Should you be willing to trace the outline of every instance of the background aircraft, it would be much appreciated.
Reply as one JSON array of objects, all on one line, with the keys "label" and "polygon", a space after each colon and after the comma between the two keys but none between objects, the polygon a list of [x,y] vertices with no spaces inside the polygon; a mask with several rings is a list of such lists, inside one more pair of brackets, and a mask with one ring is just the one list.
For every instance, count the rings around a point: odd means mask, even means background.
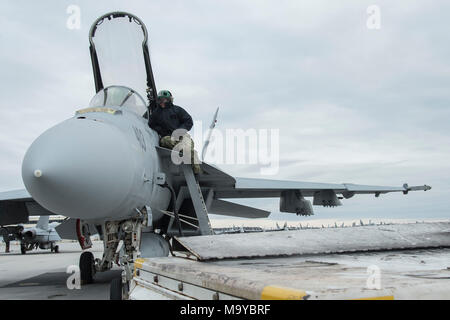
[{"label": "background aircraft", "polygon": [[24,254],[28,251],[39,248],[42,249],[49,249],[53,252],[58,253],[59,251],[59,246],[54,243],[58,241],[62,240],[54,228],[59,224],[57,222],[49,223],[49,216],[41,216],[38,221],[35,227],[24,228],[21,234],[20,244],[21,248],[21,253]]},{"label": "background aircraft", "polygon": [[28,251],[39,248],[42,249],[50,249],[52,252],[59,253],[59,246],[55,244],[56,241],[60,241],[61,239],[55,229],[59,223],[55,222],[49,223],[49,216],[40,216],[36,226],[26,228],[22,225],[2,227],[0,231],[5,241],[10,241],[19,240],[20,242],[21,253],[24,254]]},{"label": "background aircraft", "polygon": [[[147,44],[148,36],[145,24],[134,15],[122,12],[105,14],[95,21],[90,30],[90,49],[96,92],[88,108],[77,111],[75,116],[51,128],[38,137],[29,148],[23,160],[22,177],[27,190],[19,190],[0,194],[1,219],[8,221],[20,221],[33,212],[64,215],[73,219],[66,222],[73,225],[72,232],[84,250],[90,247],[90,235],[97,232],[104,241],[103,258],[94,260],[92,252],[82,252],[80,259],[81,279],[86,283],[92,282],[95,272],[108,271],[117,260],[125,268],[121,281],[125,284],[131,279],[133,261],[138,257],[168,256],[173,236],[208,235],[212,233],[208,213],[249,218],[269,217],[270,212],[222,200],[229,198],[280,198],[280,211],[304,215],[313,215],[312,205],[331,207],[342,205],[341,200],[350,198],[358,194],[373,194],[377,197],[388,192],[407,192],[418,190],[430,190],[429,186],[408,186],[394,187],[285,181],[261,179],[236,178],[207,163],[201,163],[203,174],[194,177],[191,166],[185,162],[177,163],[179,152],[160,148],[158,134],[148,127],[147,119],[156,104],[156,89]],[[137,63],[141,73],[118,71],[121,67]],[[116,61],[111,64],[110,57],[127,49],[134,50],[134,54],[116,57]],[[121,48],[116,51],[105,44],[115,44]],[[131,34],[135,36],[119,38],[119,34]],[[140,95],[147,93],[148,104]],[[117,251],[120,240],[123,244],[122,250]],[[137,38],[139,43],[129,43]]]}]

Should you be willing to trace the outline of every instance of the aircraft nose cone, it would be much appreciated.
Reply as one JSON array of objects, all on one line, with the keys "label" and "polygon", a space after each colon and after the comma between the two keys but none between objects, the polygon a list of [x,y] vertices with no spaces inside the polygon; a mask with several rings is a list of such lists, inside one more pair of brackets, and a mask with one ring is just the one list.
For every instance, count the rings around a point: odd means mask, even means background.
[{"label": "aircraft nose cone", "polygon": [[37,202],[47,209],[55,213],[75,218],[90,219],[109,216],[127,197],[133,183],[135,164],[130,147],[121,131],[112,125],[97,121],[85,119],[70,119],[46,131],[34,141],[26,153],[22,165],[22,175],[23,181],[28,191]]}]

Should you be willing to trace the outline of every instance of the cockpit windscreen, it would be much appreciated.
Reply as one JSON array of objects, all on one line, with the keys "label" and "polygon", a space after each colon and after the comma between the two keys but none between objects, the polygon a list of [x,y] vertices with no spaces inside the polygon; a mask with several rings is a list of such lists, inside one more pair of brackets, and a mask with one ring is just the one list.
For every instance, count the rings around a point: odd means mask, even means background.
[{"label": "cockpit windscreen", "polygon": [[130,111],[134,112],[140,116],[144,116],[147,111],[147,107],[143,99],[138,93],[131,89],[123,86],[110,86],[103,89],[96,94],[90,102],[89,107],[117,107],[124,108]]}]

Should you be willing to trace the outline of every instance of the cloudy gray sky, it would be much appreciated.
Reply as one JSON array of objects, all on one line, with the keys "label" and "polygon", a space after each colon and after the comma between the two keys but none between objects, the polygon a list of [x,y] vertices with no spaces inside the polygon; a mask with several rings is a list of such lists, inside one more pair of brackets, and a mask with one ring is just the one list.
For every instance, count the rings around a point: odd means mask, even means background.
[{"label": "cloudy gray sky", "polygon": [[[131,1],[42,1],[1,0],[0,5],[0,82],[1,86],[0,117],[0,191],[22,188],[21,161],[27,148],[37,136],[51,126],[73,115],[74,111],[86,106],[94,93],[88,45],[89,25],[99,16],[110,11],[123,10],[136,14],[145,22],[149,30],[151,56],[157,87],[170,89],[174,94],[176,103],[186,108],[195,119],[209,122],[216,107],[220,105],[218,128],[256,128],[280,130],[280,169],[278,175],[270,178],[322,182],[347,182],[378,185],[429,184],[434,188],[429,192],[416,192],[408,195],[392,194],[379,197],[361,196],[344,201],[344,206],[332,209],[315,207],[316,217],[329,218],[388,217],[403,218],[449,218],[450,146],[450,47],[448,39],[448,1],[372,1],[358,0],[332,1]],[[381,10],[381,30],[367,29],[367,8],[375,3]],[[66,28],[68,5],[78,5],[81,10],[81,28],[73,30]],[[259,166],[222,166],[229,173],[238,176],[259,177]],[[278,204],[275,199],[244,201],[275,212]],[[281,219],[305,219],[279,213],[272,216]]]}]

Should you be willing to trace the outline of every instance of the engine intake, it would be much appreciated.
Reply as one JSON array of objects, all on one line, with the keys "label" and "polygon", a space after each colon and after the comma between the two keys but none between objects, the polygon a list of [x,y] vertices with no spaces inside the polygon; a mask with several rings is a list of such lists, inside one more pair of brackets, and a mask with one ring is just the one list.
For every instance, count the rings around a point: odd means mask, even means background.
[{"label": "engine intake", "polygon": [[23,234],[26,239],[33,239],[36,235],[36,234],[35,230],[29,230],[27,231]]}]

